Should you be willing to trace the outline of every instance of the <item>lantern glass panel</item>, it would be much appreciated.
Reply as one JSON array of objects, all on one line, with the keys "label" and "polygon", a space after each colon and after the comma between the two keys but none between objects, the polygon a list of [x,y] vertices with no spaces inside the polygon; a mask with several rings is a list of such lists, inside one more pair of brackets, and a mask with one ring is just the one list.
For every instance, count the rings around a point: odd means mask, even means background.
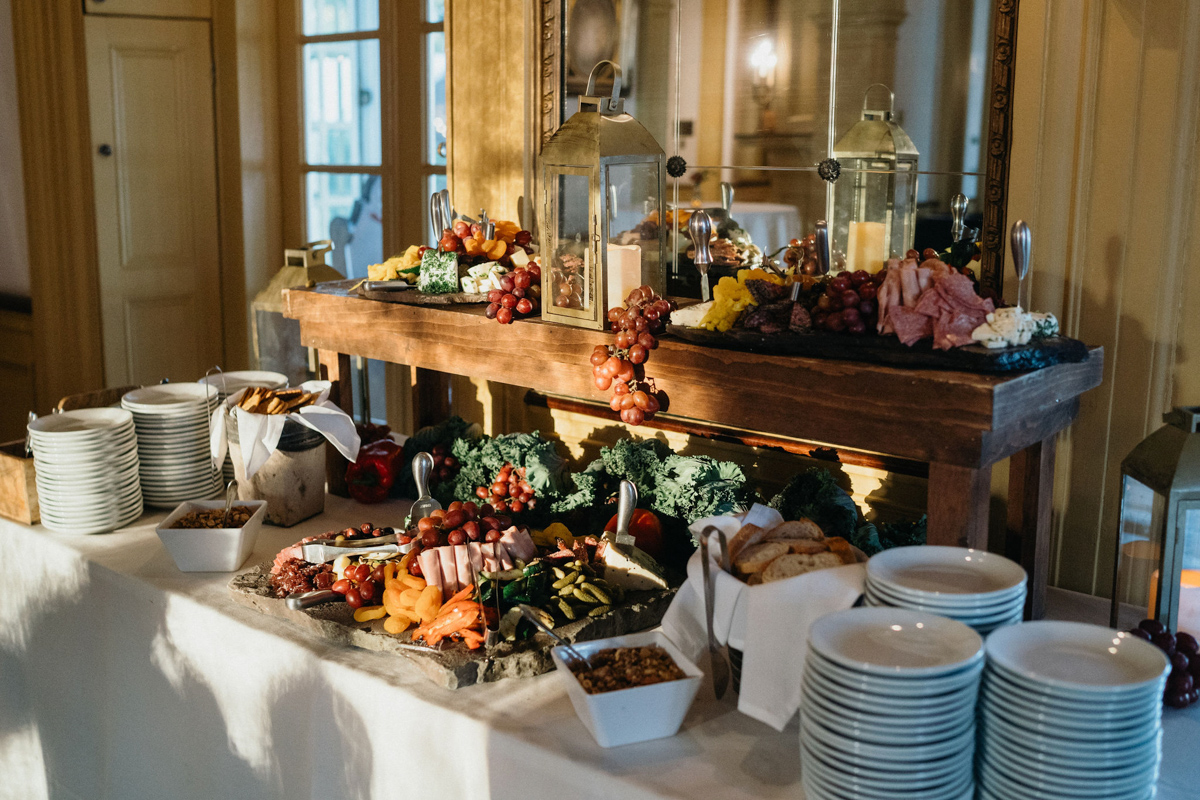
[{"label": "lantern glass panel", "polygon": [[852,271],[862,269],[872,273],[880,271],[889,257],[901,257],[913,243],[918,181],[915,165],[886,158],[877,159],[851,158],[843,161],[841,177],[833,186],[833,223],[831,247],[846,256],[846,268]]},{"label": "lantern glass panel", "polygon": [[1166,498],[1129,475],[1123,475],[1116,589],[1119,605],[1118,619],[1113,623],[1122,628],[1135,627],[1140,620],[1155,616],[1166,514]]},{"label": "lantern glass panel", "polygon": [[593,238],[593,218],[591,183],[591,170],[586,167],[548,166],[545,175],[546,185],[552,188],[548,195],[548,229],[550,236],[547,258],[550,280],[544,291],[554,294],[546,301],[553,303],[559,312],[590,320],[596,303],[595,290],[596,255]]},{"label": "lantern glass panel", "polygon": [[604,172],[605,223],[604,238],[607,243],[607,303],[609,307],[621,304],[632,289],[648,284],[661,294],[664,290],[660,231],[657,221],[662,202],[660,191],[661,184],[657,160],[605,163]]},{"label": "lantern glass panel", "polygon": [[1180,578],[1178,615],[1175,629],[1200,637],[1200,508],[1193,502],[1180,503],[1177,520],[1177,534],[1183,543],[1182,569]]}]

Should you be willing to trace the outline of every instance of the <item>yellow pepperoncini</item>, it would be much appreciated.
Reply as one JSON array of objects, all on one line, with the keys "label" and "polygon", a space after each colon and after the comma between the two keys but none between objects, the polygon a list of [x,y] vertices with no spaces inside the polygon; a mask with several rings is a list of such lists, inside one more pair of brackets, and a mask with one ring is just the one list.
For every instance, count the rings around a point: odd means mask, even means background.
[{"label": "yellow pepperoncini", "polygon": [[731,328],[745,308],[756,303],[750,293],[743,284],[730,277],[726,276],[721,278],[713,291],[713,305],[701,321],[700,326],[708,330],[726,331]]}]

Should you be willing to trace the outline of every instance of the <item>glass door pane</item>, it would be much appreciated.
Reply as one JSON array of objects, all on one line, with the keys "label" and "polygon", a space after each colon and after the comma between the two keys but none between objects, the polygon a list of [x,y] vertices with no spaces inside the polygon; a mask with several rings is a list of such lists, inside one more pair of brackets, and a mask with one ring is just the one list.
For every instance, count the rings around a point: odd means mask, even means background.
[{"label": "glass door pane", "polygon": [[374,30],[378,29],[378,0],[303,0],[303,33],[307,36],[347,33]]},{"label": "glass door pane", "polygon": [[382,201],[381,178],[376,175],[311,172],[306,175],[306,200],[309,241],[330,239],[335,243],[330,262],[332,266],[348,278],[366,277],[368,265],[380,263],[383,259],[382,232]]},{"label": "glass door pane", "polygon": [[305,154],[307,163],[315,165],[361,165],[376,166],[382,164],[379,41],[373,40],[304,44],[303,57]]}]

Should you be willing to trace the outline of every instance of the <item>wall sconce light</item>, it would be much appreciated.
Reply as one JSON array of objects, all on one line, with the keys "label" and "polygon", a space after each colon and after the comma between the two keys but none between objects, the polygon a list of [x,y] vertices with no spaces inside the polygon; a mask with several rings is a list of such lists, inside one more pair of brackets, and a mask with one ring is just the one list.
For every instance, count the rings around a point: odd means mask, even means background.
[{"label": "wall sconce light", "polygon": [[776,121],[775,113],[770,107],[774,92],[776,66],[778,61],[773,42],[770,37],[763,36],[751,52],[750,61],[752,72],[752,98],[759,109],[759,131],[770,132],[774,130]]}]

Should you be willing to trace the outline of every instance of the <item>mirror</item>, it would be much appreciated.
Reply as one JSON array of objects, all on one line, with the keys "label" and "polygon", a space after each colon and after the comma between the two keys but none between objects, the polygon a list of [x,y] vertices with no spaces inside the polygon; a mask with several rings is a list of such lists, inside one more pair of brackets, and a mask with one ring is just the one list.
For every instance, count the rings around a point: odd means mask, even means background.
[{"label": "mirror", "polygon": [[889,111],[918,152],[913,245],[941,250],[951,244],[951,198],[960,191],[970,199],[965,225],[982,231],[983,257],[981,280],[991,291],[1000,292],[1006,182],[1015,5],[1007,0],[540,0],[542,137],[577,109],[577,97],[593,64],[606,58],[620,62],[625,73],[625,106],[657,139],[667,153],[685,158],[689,171],[668,190],[681,207],[721,207],[723,183],[733,187],[731,215],[765,253],[811,231],[814,222],[832,213],[832,191],[814,174],[817,163],[835,154],[848,131],[869,111]]}]

